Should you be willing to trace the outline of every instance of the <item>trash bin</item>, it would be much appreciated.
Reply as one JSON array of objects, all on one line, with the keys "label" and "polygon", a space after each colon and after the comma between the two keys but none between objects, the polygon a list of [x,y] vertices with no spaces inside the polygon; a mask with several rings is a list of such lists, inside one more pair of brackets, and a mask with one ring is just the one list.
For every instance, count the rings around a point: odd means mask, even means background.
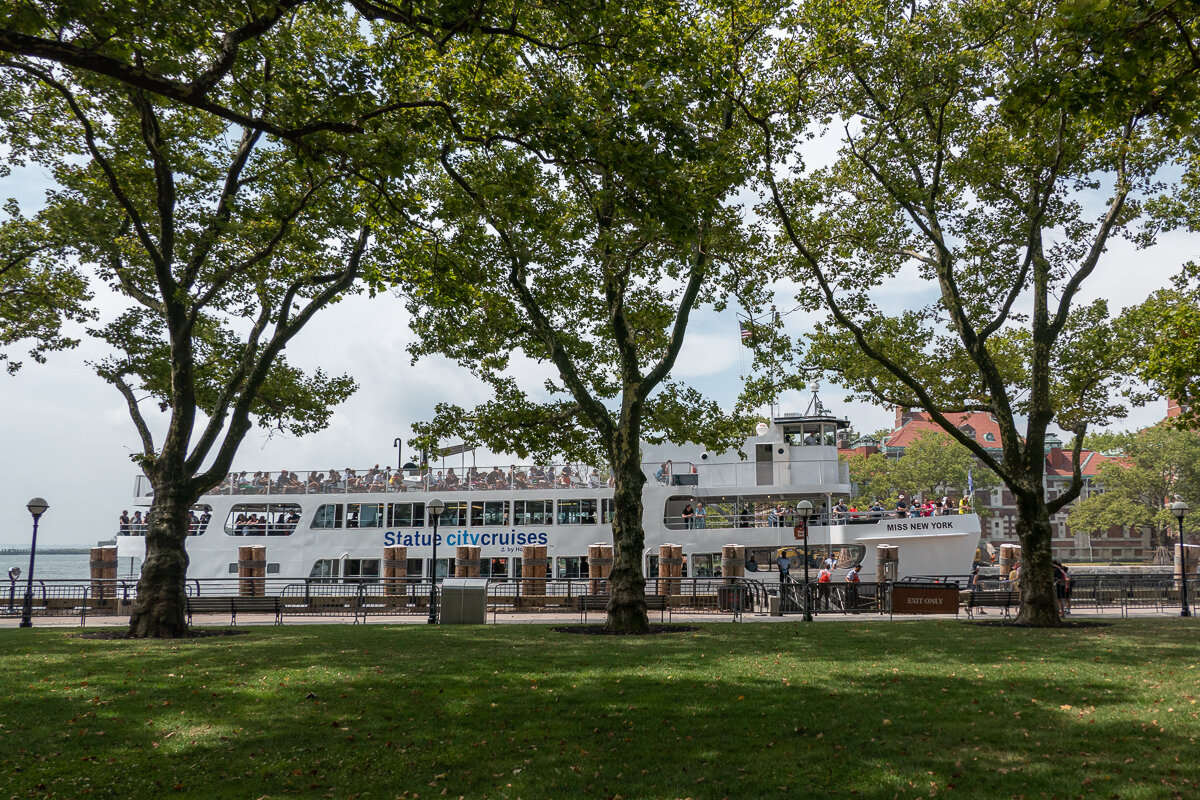
[{"label": "trash bin", "polygon": [[484,624],[486,620],[487,598],[487,578],[447,578],[442,581],[440,601],[440,621],[445,624]]},{"label": "trash bin", "polygon": [[770,594],[768,597],[768,612],[770,616],[782,616],[781,603],[780,597],[776,594]]},{"label": "trash bin", "polygon": [[718,608],[723,611],[738,610],[744,610],[746,607],[746,587],[739,584],[733,584],[731,585],[722,585],[717,587],[717,592]]}]

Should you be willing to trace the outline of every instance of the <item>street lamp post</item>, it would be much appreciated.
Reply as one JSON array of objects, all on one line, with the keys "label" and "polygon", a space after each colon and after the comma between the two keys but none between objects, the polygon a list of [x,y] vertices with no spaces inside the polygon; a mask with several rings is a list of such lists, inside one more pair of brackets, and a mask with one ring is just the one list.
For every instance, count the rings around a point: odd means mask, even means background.
[{"label": "street lamp post", "polygon": [[40,517],[48,508],[48,502],[40,497],[36,497],[27,502],[27,507],[33,518],[33,529],[29,568],[26,591],[24,598],[22,618],[18,626],[24,628],[32,627],[32,617],[33,583],[38,524]]},{"label": "street lamp post", "polygon": [[398,453],[397,458],[398,470],[403,471],[402,439],[398,437],[394,439],[393,445],[397,448]]},{"label": "street lamp post", "polygon": [[445,508],[445,503],[439,499],[433,499],[426,506],[432,521],[432,554],[430,574],[431,580],[431,586],[429,606],[429,615],[428,624],[437,624],[438,620],[437,607],[437,589],[436,582],[438,527],[440,517]]},{"label": "street lamp post", "polygon": [[1173,515],[1177,518],[1179,525],[1179,543],[1181,578],[1181,617],[1187,617],[1191,616],[1187,596],[1187,571],[1186,554],[1184,542],[1184,536],[1183,521],[1190,509],[1187,503],[1178,499],[1170,508]]},{"label": "street lamp post", "polygon": [[802,500],[795,506],[803,529],[804,584],[803,589],[803,621],[808,622],[813,621],[809,600],[809,555],[808,550],[809,520],[813,511],[813,504],[807,500]]}]

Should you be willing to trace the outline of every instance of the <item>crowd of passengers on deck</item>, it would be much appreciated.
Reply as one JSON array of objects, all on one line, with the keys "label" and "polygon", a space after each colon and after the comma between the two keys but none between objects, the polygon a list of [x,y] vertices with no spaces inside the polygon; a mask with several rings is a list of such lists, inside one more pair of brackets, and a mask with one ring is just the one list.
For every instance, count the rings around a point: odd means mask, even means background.
[{"label": "crowd of passengers on deck", "polygon": [[415,490],[446,491],[468,491],[544,489],[596,488],[615,485],[612,478],[602,479],[598,470],[570,466],[494,467],[490,469],[471,466],[460,476],[454,468],[423,472],[415,466],[401,470],[383,469],[378,464],[362,473],[350,468],[343,470],[331,469],[326,472],[309,472],[306,478],[293,471],[281,470],[275,478],[267,471],[230,473],[224,481],[208,493],[241,495],[266,494],[379,493]]},{"label": "crowd of passengers on deck", "polygon": [[[140,510],[135,510],[132,516],[124,509],[119,517],[119,531],[121,535],[145,536],[151,520],[151,512],[147,511],[144,515]],[[188,515],[189,523],[188,535],[198,535],[205,530],[211,518],[211,513],[206,510],[197,515],[196,510],[191,510]]]}]

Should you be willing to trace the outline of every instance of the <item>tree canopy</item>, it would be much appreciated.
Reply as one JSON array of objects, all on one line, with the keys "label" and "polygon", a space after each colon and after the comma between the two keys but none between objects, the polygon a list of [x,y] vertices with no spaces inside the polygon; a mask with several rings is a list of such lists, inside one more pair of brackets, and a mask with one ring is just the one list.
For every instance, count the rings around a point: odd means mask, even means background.
[{"label": "tree canopy", "polygon": [[[23,233],[29,247],[55,246],[55,256],[87,266],[126,302],[124,308],[91,331],[112,350],[95,364],[96,373],[122,393],[142,445],[136,459],[154,487],[145,561],[130,630],[139,635],[173,635],[182,631],[187,513],[202,493],[223,480],[239,444],[254,422],[296,434],[323,428],[334,406],[354,389],[354,381],[319,370],[307,374],[287,363],[283,350],[314,314],[353,288],[369,269],[370,224],[347,176],[346,160],[335,152],[293,147],[252,129],[92,74],[26,58],[0,60],[6,98],[15,98],[21,112],[5,115],[1,130],[11,159],[39,164],[50,171],[57,185]],[[212,93],[232,108],[252,109],[288,105],[296,115],[305,113],[297,93],[354,66],[357,20],[339,13],[297,19],[273,39],[256,41],[255,59],[243,54]],[[157,56],[190,57],[180,42],[160,41],[152,47]],[[326,72],[313,71],[325,59]]]},{"label": "tree canopy", "polygon": [[[751,303],[762,298],[767,273],[755,268],[758,252],[734,196],[748,175],[743,129],[729,98],[740,63],[753,54],[767,19],[751,5],[634,4],[589,9],[568,19],[551,19],[540,40],[582,42],[557,49],[509,39],[488,52],[492,72],[450,77],[465,133],[443,147],[441,184],[430,191],[438,257],[448,262],[434,290],[412,290],[410,308],[420,340],[416,354],[447,354],[492,386],[496,399],[472,409],[444,406],[424,429],[426,442],[449,433],[500,451],[603,461],[612,466],[616,483],[615,556],[609,626],[641,630],[647,625],[643,595],[640,440],[700,441],[722,450],[752,430],[750,419],[731,418],[693,388],[670,380],[693,312],[704,304],[722,309],[732,296]],[[549,365],[553,376],[540,386],[521,383],[510,370],[517,355]],[[506,107],[469,127],[498,95]]]},{"label": "tree canopy", "polygon": [[995,481],[986,469],[981,469],[972,453],[948,435],[938,431],[921,432],[897,459],[889,459],[881,453],[865,456],[854,456],[848,459],[852,481],[858,485],[858,495],[863,498],[876,499],[894,504],[901,493],[912,499],[922,495],[936,500],[943,496],[959,496],[966,494],[969,473],[977,489],[989,488]]},{"label": "tree canopy", "polygon": [[10,201],[4,211],[5,219],[0,225],[0,319],[0,362],[10,374],[15,374],[24,363],[13,358],[10,349],[24,342],[28,348],[28,354],[36,363],[44,363],[48,353],[77,346],[79,340],[62,332],[65,322],[86,322],[96,315],[89,303],[93,299],[85,276],[73,265],[61,259],[62,246],[53,239],[35,235],[36,224],[25,218],[15,201]]},{"label": "tree canopy", "polygon": [[[1169,508],[1177,495],[1195,508],[1200,502],[1200,435],[1193,431],[1182,431],[1160,424],[1137,432],[1108,436],[1099,442],[1088,442],[1120,454],[1119,458],[1107,462],[1100,467],[1096,481],[1103,490],[1086,498],[1072,508],[1067,521],[1070,530],[1090,533],[1102,532],[1114,527],[1151,529],[1158,544],[1165,544],[1177,530],[1178,523]],[[1184,520],[1186,530],[1200,531],[1200,524],[1190,516]]]},{"label": "tree canopy", "polygon": [[[1110,62],[1070,10],[1037,1],[1006,6],[935,0],[919,3],[808,3],[794,12],[769,75],[745,111],[760,127],[768,212],[781,228],[780,253],[798,280],[815,282],[819,291],[800,293],[797,301],[828,311],[802,356],[809,364],[835,372],[857,397],[889,405],[919,407],[1009,486],[1016,500],[1027,580],[1023,580],[1022,622],[1057,624],[1051,578],[1049,517],[1077,497],[1082,484],[1075,450],[1075,480],[1053,500],[1045,497],[1043,448],[1050,423],[1075,432],[1122,417],[1123,407],[1113,400],[1131,372],[1127,353],[1118,344],[1105,302],[1080,303],[1080,291],[1116,235],[1147,245],[1151,239],[1135,224],[1166,160],[1158,105],[1137,101],[1132,89],[1099,97],[1085,80],[1060,81],[1056,76],[1101,73]],[[832,165],[797,169],[796,147],[814,133],[806,120],[791,117],[788,105],[814,93],[824,99],[828,122],[843,142]],[[1002,450],[996,454],[954,423],[955,413],[986,410],[1000,425]],[[1156,74],[1169,81],[1195,66],[1167,57]],[[910,288],[926,284],[934,291],[916,303],[907,302]],[[1153,41],[1169,34],[1160,18]]]}]

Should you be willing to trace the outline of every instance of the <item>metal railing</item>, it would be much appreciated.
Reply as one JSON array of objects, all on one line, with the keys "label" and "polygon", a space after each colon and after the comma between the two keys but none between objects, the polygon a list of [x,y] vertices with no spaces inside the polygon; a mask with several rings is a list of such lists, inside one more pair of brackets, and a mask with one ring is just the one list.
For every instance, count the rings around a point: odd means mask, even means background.
[{"label": "metal railing", "polygon": [[[892,583],[861,582],[857,584],[788,581],[783,583],[746,578],[647,578],[647,596],[653,604],[665,603],[673,614],[767,614],[771,595],[778,596],[782,614],[801,614],[806,590],[813,613],[888,613]],[[280,596],[283,616],[341,617],[420,616],[428,614],[430,583],[428,578],[365,578],[356,581],[325,578],[226,578],[187,580],[187,597],[212,597]],[[1072,579],[1069,601],[1072,608],[1119,612],[1125,617],[1133,609],[1149,609],[1161,613],[1176,613],[1181,609],[1180,580],[1171,576],[1151,577],[1079,575]],[[569,613],[578,611],[580,598],[610,595],[608,580],[585,578],[517,578],[487,578],[487,605],[494,618],[501,613]],[[81,626],[89,615],[128,616],[137,597],[137,582],[132,580],[47,580],[34,580],[32,615],[38,617],[79,617]],[[12,580],[6,588],[0,583],[0,618],[14,618],[22,615],[26,583]],[[937,584],[956,584],[966,593],[968,575],[941,575],[903,579],[898,585],[921,581]],[[1193,616],[1200,601],[1200,574],[1188,575],[1188,603]],[[979,591],[1011,590],[1007,580],[983,579]]]},{"label": "metal railing", "polygon": [[[503,490],[579,489],[609,487],[613,485],[609,471],[591,465],[573,464],[513,465],[478,468],[473,467],[412,469],[379,468],[292,472],[288,470],[233,472],[205,495],[268,496],[274,497],[315,494],[391,494],[412,491],[434,491],[448,493],[476,493]],[[643,474],[652,485],[687,487],[755,487],[809,484],[849,484],[848,465],[833,458],[773,461],[762,464],[750,461],[706,462],[700,464],[673,462],[665,472],[663,463],[642,463]],[[135,478],[134,496],[149,498],[154,494],[147,476],[140,475]]]}]

